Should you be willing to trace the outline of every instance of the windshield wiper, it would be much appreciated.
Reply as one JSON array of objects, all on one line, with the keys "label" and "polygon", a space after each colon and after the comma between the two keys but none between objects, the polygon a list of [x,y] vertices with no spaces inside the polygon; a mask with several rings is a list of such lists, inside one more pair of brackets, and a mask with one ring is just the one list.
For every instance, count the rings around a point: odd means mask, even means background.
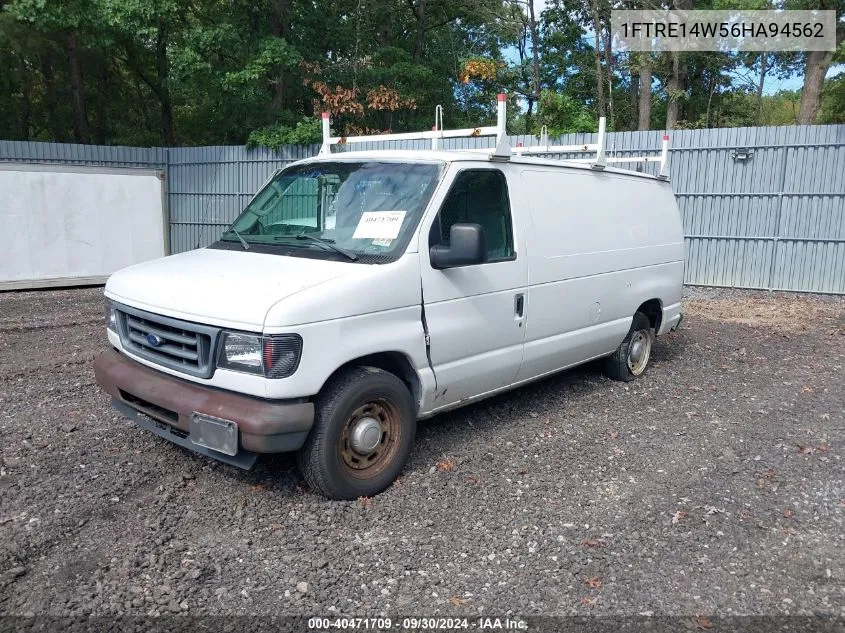
[{"label": "windshield wiper", "polygon": [[244,249],[245,250],[249,250],[249,245],[239,233],[233,228],[230,229],[230,230],[223,234],[230,233],[232,233],[238,238],[242,245]]},{"label": "windshield wiper", "polygon": [[[299,234],[293,237],[297,240],[309,240],[328,249],[332,250],[342,255],[352,261],[356,261],[360,258],[354,253],[336,245],[333,240],[326,238],[322,238],[309,234]],[[288,239],[292,236],[278,236],[273,239],[279,240]]]}]

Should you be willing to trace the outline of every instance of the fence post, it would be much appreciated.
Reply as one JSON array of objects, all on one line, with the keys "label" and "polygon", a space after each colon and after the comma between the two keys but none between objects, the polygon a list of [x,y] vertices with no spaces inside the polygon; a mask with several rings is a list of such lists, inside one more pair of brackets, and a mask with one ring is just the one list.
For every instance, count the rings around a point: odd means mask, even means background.
[{"label": "fence post", "polygon": [[165,251],[167,255],[171,255],[174,237],[173,232],[173,219],[171,215],[171,207],[172,209],[169,181],[170,183],[170,147],[164,148],[165,155],[164,178],[164,197],[166,204],[166,217],[168,225],[166,230],[167,238],[167,242],[165,246]]},{"label": "fence post", "polygon": [[233,161],[237,169],[237,178],[236,183],[237,191],[235,209],[236,216],[231,219],[233,223],[242,210],[244,205],[242,204],[244,189],[243,191],[242,176],[242,163]]},{"label": "fence post", "polygon": [[770,292],[774,290],[774,278],[779,249],[779,244],[781,236],[781,224],[782,212],[785,196],[786,177],[789,158],[791,148],[788,146],[784,148],[783,162],[778,187],[778,197],[775,224],[773,234],[773,242],[767,288]]}]

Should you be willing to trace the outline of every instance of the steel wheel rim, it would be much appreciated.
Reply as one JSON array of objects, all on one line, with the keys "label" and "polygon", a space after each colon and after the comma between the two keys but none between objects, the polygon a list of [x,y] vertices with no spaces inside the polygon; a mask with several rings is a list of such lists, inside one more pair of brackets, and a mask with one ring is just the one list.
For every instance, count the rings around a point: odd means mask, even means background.
[{"label": "steel wheel rim", "polygon": [[[339,440],[339,451],[343,468],[350,476],[361,479],[369,479],[380,475],[392,462],[397,452],[401,435],[401,420],[398,408],[386,399],[376,398],[369,400],[357,408],[347,419]],[[381,437],[374,450],[366,454],[356,451],[353,447],[353,435],[359,424],[369,424],[371,420],[376,420],[381,428]]]},{"label": "steel wheel rim", "polygon": [[633,375],[638,376],[642,374],[646,367],[650,356],[651,346],[651,336],[649,330],[637,330],[633,335],[628,350],[627,366],[629,370]]}]

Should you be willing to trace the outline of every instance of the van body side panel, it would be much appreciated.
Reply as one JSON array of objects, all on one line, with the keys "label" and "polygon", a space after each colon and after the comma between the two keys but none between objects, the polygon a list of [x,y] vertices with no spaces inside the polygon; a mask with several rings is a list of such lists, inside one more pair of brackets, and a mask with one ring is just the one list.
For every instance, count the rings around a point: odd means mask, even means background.
[{"label": "van body side panel", "polygon": [[[672,279],[678,275],[678,264],[661,264],[655,266],[573,279],[530,287],[531,302],[527,326],[523,365],[518,377],[520,381],[593,358],[612,353],[628,333],[634,310],[647,299],[638,300],[639,296],[645,296],[651,291],[650,298],[660,298],[657,278]],[[557,304],[558,309],[540,307]]]},{"label": "van body side panel", "polygon": [[[530,253],[531,285],[576,278],[664,263],[683,261],[683,236],[680,218],[670,186],[666,183],[599,172],[580,172],[572,170],[547,170],[525,169],[522,173],[526,197],[525,210],[531,217]],[[673,283],[671,291],[680,293],[680,283]]]},{"label": "van body side panel", "polygon": [[406,357],[417,375],[423,396],[434,390],[434,379],[426,358],[424,337],[420,319],[420,309],[419,305],[410,307],[308,324],[295,329],[303,339],[303,352],[299,368],[291,377],[276,381],[279,385],[268,385],[268,397],[282,399],[293,398],[293,394],[312,395],[318,393],[334,371],[350,361],[367,355],[388,352],[396,352]]},{"label": "van body side panel", "polygon": [[530,284],[524,358],[517,380],[521,381],[612,352],[627,335],[634,312],[645,301],[656,298],[663,304],[679,302],[683,275],[683,240],[681,222],[669,184],[599,172],[533,168],[522,170],[526,212],[531,217],[528,248]]}]

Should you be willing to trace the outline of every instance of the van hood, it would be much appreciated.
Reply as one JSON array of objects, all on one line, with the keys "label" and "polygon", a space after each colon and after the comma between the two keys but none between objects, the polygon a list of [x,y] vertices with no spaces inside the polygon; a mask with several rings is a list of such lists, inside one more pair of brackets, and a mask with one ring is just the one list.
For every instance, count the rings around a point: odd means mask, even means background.
[{"label": "van hood", "polygon": [[296,293],[350,273],[358,265],[353,263],[217,249],[200,249],[131,266],[115,273],[109,278],[105,290],[106,296],[118,302],[155,313],[191,321],[242,330],[261,331],[268,311],[274,304]]}]

